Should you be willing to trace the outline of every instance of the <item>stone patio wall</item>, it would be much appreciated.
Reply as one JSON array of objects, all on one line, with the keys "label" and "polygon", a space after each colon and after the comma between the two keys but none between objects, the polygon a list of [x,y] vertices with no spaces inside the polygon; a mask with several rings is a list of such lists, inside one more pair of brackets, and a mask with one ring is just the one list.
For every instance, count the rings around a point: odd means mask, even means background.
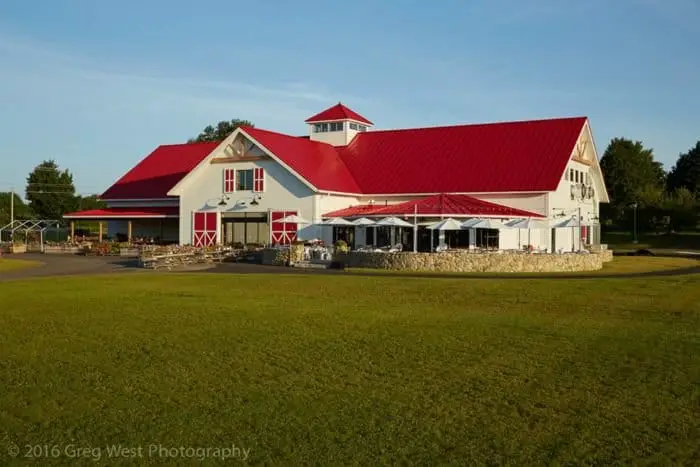
[{"label": "stone patio wall", "polygon": [[566,272],[593,271],[601,269],[604,263],[612,260],[612,251],[603,251],[598,253],[584,254],[557,254],[471,253],[464,251],[450,251],[441,253],[424,253],[402,252],[394,253],[350,252],[344,255],[338,255],[337,259],[345,262],[345,266],[393,270],[451,272],[500,272],[504,273],[531,272]]}]

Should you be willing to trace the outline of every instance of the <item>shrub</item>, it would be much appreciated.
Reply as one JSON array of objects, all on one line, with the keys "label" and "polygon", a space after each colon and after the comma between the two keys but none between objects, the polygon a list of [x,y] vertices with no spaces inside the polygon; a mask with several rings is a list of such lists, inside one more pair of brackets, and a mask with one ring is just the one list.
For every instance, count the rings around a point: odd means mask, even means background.
[{"label": "shrub", "polygon": [[349,252],[348,251],[348,247],[347,243],[343,240],[339,240],[335,242],[335,248],[336,252],[343,253]]}]

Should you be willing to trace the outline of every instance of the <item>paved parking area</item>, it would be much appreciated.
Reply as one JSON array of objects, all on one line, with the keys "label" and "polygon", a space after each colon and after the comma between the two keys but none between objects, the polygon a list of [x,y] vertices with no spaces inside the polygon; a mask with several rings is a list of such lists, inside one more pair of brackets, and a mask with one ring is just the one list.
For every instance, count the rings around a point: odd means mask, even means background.
[{"label": "paved parking area", "polygon": [[27,254],[8,256],[9,258],[42,262],[42,266],[11,271],[0,274],[0,281],[5,281],[38,277],[102,274],[106,273],[129,272],[145,271],[138,267],[136,259],[116,257],[93,257],[66,255],[39,254],[27,253]]}]

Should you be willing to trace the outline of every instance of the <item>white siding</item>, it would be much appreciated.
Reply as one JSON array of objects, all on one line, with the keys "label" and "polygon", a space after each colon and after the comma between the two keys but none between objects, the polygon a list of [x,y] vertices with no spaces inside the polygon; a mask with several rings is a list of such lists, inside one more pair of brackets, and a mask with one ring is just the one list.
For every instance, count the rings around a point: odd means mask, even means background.
[{"label": "white siding", "polygon": [[[188,183],[180,202],[180,244],[191,244],[192,232],[192,212],[199,210],[220,210],[224,212],[263,212],[283,210],[293,210],[306,219],[313,220],[313,193],[306,185],[273,160],[268,159],[251,162],[238,162],[223,164],[208,164]],[[220,208],[218,204],[223,193],[223,172],[225,168],[250,169],[261,166],[265,171],[265,189],[256,207],[249,204],[255,194],[251,191],[229,193],[227,206]],[[299,237],[306,240],[312,232],[309,226],[300,226]],[[236,202],[246,202],[245,206]]]}]

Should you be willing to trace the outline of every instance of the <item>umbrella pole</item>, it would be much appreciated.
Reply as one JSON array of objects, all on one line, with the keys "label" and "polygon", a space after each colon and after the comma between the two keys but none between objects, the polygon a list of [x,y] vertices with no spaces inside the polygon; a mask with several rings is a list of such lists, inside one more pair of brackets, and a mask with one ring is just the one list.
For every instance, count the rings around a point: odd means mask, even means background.
[{"label": "umbrella pole", "polygon": [[413,252],[416,253],[417,251],[417,233],[418,229],[417,222],[417,205],[414,205],[414,219],[413,240]]}]

